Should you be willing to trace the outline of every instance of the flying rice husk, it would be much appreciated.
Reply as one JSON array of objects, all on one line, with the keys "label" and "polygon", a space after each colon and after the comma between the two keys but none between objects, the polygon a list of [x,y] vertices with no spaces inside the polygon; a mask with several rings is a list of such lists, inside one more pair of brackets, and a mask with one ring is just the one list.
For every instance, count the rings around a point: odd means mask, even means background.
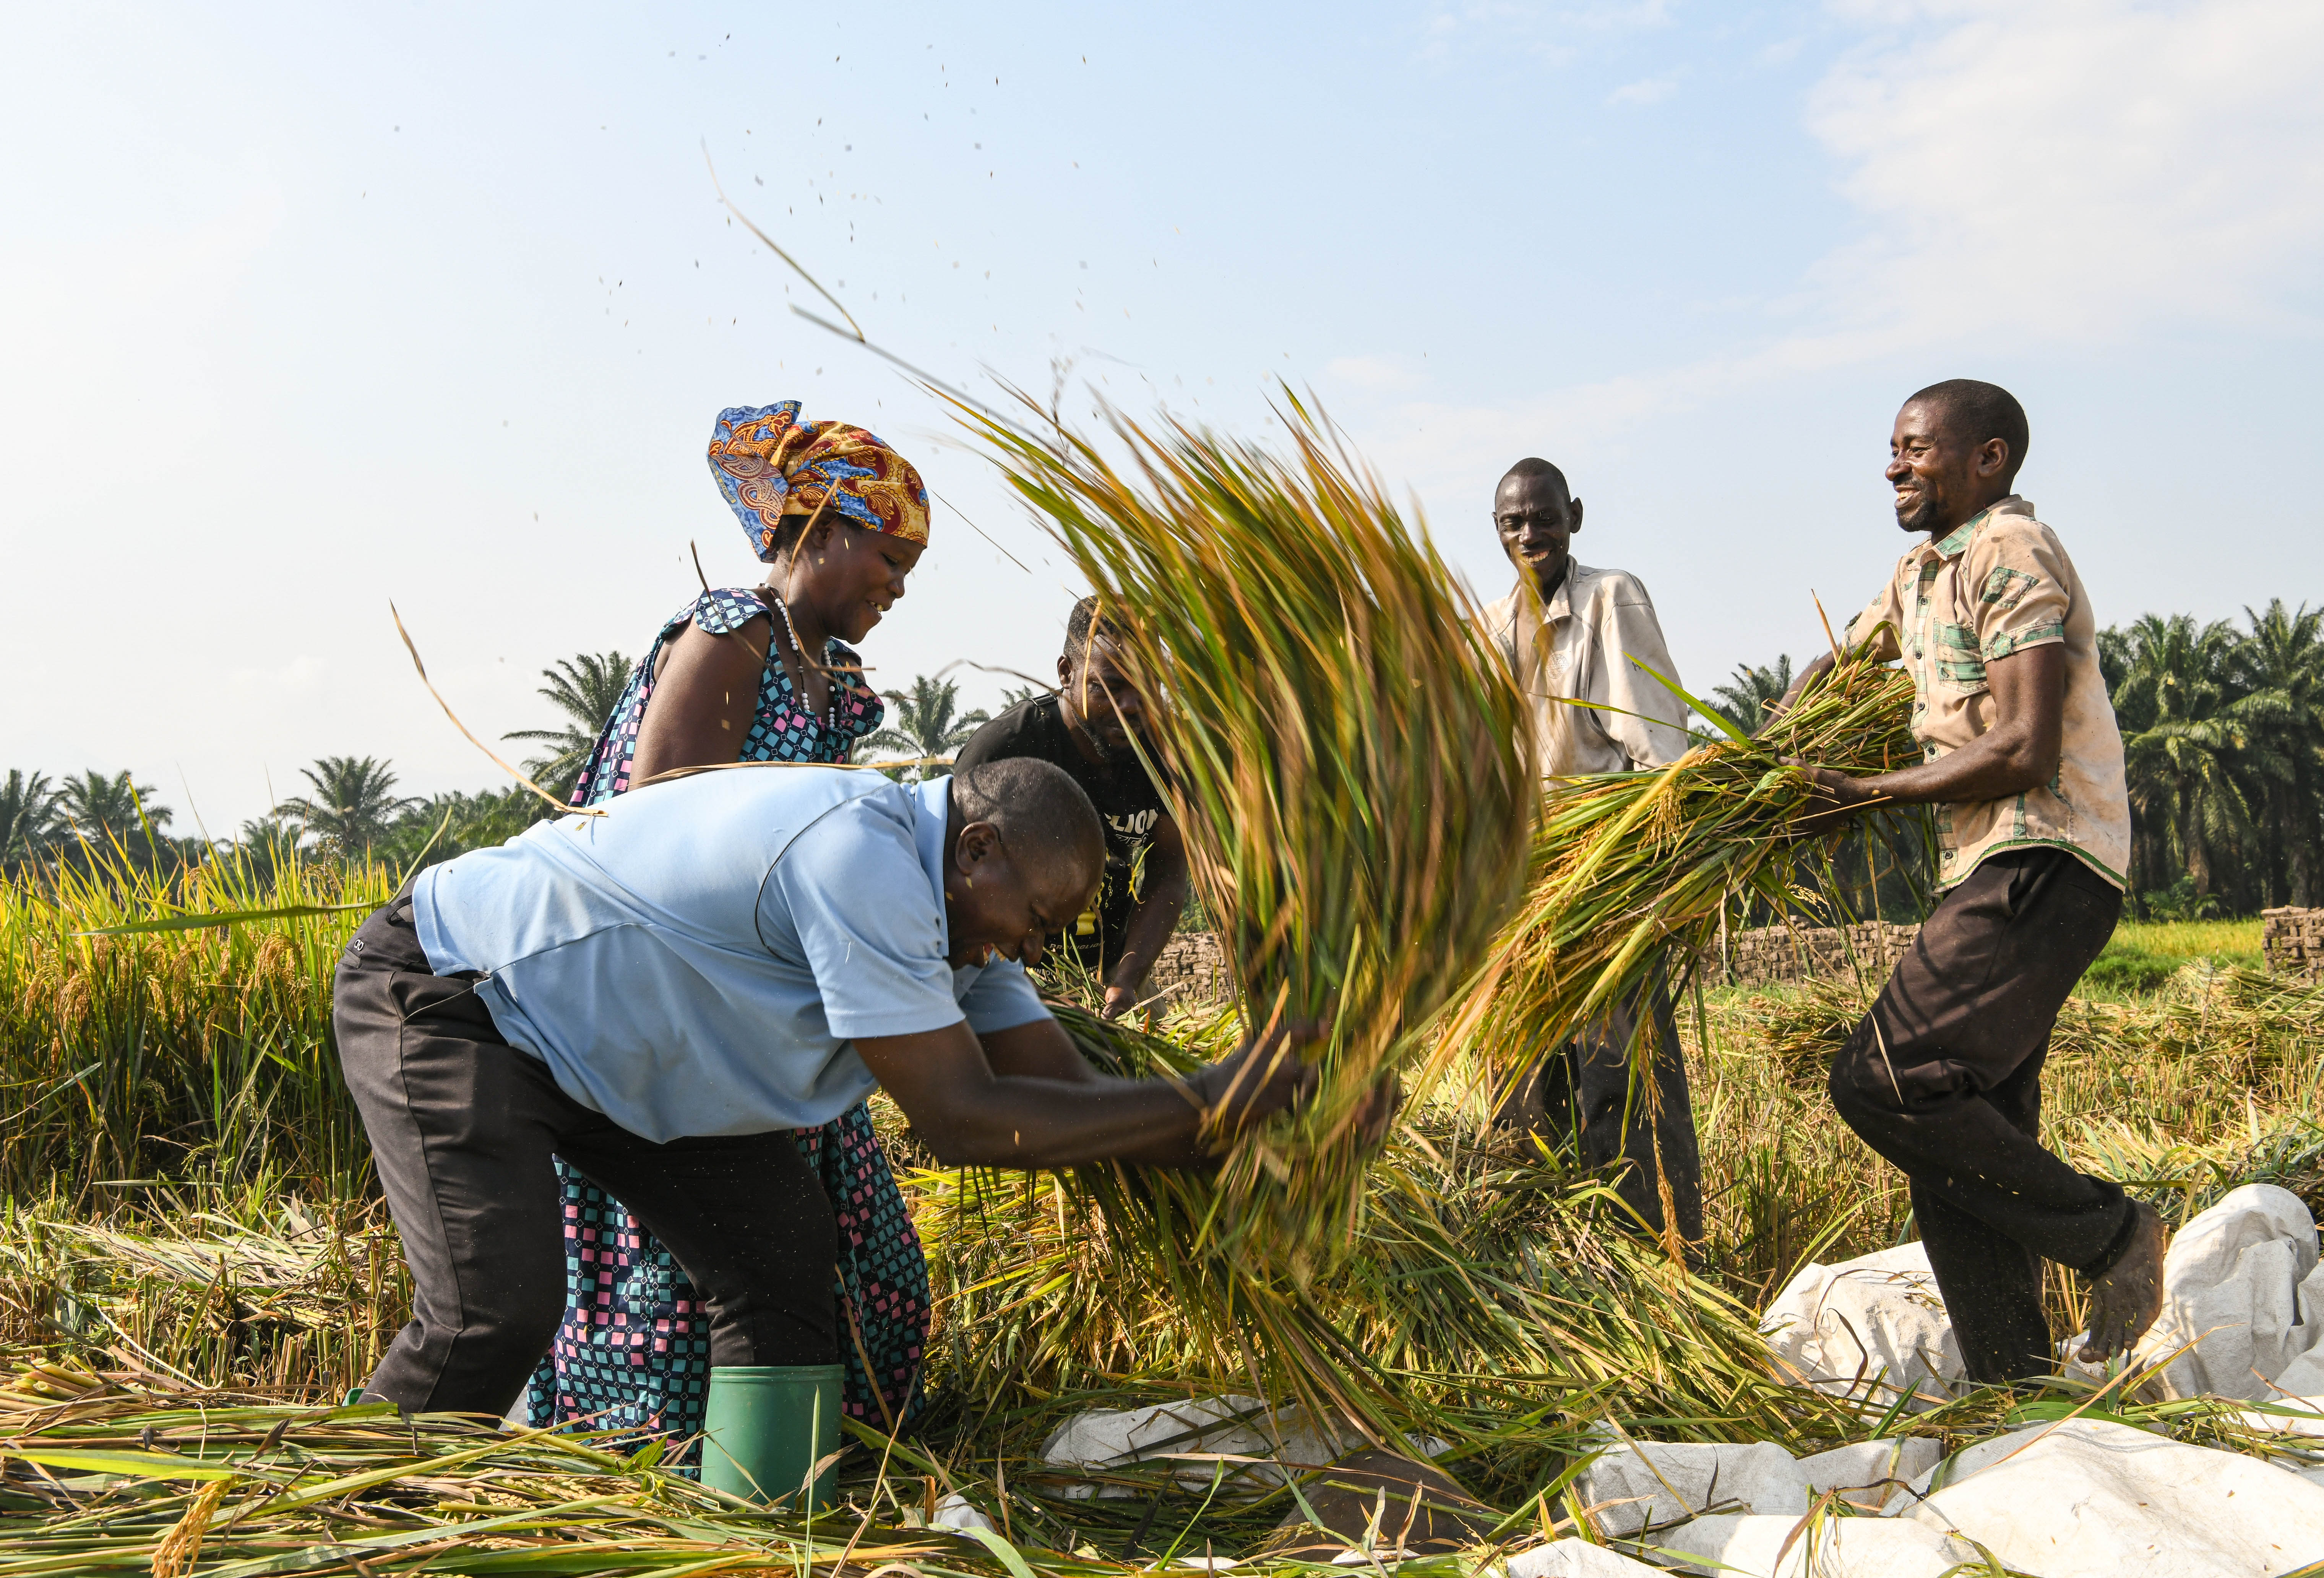
[{"label": "flying rice husk", "polygon": [[1053,420],[1039,432],[963,409],[964,420],[1102,597],[1133,686],[1157,724],[1158,771],[1188,846],[1196,890],[1221,924],[1249,1021],[1325,1020],[1318,1092],[1297,1114],[1247,1131],[1227,1148],[1215,1178],[1157,1178],[1149,1199],[1168,1207],[1188,1250],[1305,1282],[1344,1250],[1362,1213],[1364,1149],[1356,1128],[1368,1092],[1421,1057],[1516,901],[1535,803],[1520,697],[1469,621],[1473,610],[1425,537],[1413,529],[1322,420],[1286,392],[1289,457],[1167,419],[1151,429],[1108,410],[1104,418],[1123,464]]}]

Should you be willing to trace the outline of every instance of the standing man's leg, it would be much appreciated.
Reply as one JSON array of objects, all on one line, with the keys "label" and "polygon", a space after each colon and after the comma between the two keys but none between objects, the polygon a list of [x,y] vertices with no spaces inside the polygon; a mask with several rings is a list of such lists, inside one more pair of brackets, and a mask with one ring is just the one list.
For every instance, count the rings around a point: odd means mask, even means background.
[{"label": "standing man's leg", "polygon": [[1665,974],[1659,967],[1641,996],[1652,1016],[1655,1086],[1652,1094],[1631,1089],[1629,1047],[1641,998],[1627,1000],[1576,1037],[1543,1054],[1499,1111],[1498,1122],[1527,1128],[1553,1145],[1572,1144],[1582,1166],[1593,1171],[1627,1160],[1616,1185],[1616,1194],[1657,1233],[1664,1229],[1663,1188],[1668,1186],[1680,1237],[1692,1243],[1702,1237],[1701,1164],[1683,1055]]},{"label": "standing man's leg", "polygon": [[[1628,1162],[1617,1185],[1617,1194],[1658,1233],[1665,1228],[1663,1191],[1668,1187],[1679,1237],[1691,1243],[1702,1238],[1701,1162],[1683,1054],[1665,968],[1658,964],[1645,990],[1618,1006],[1575,1043],[1575,1107],[1579,1145],[1585,1165],[1600,1168],[1619,1159]],[[1634,1090],[1630,1073],[1631,1042],[1644,1008],[1650,1020],[1644,1031],[1652,1039],[1654,1092]]]},{"label": "standing man's leg", "polygon": [[2037,847],[1989,857],[1935,909],[1873,1005],[1835,1058],[1828,1084],[1836,1107],[1854,1130],[1911,1179],[1917,1220],[1972,1380],[1994,1384],[2048,1372],[2052,1366],[2037,1260],[2054,1260],[2098,1280],[2122,1262],[2160,1259],[2160,1219],[2134,1206],[2117,1185],[2079,1173],[2038,1143],[2039,1063],[2059,1009],[2112,933],[2122,895],[2067,851]]},{"label": "standing man's leg", "polygon": [[[2045,1374],[2055,1365],[2041,1294],[2042,1257],[1951,1202],[1943,1192],[1908,1178],[1914,1216],[1971,1379],[1992,1381]],[[2046,1055],[2046,1040],[2017,1069],[1986,1094],[1986,1102],[2017,1130],[2039,1142],[2040,1072]]]}]

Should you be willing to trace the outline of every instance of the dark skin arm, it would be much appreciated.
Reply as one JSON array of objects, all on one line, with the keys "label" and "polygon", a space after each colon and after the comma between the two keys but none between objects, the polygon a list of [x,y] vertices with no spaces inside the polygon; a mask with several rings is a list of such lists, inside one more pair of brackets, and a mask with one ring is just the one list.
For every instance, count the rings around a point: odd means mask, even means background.
[{"label": "dark skin arm", "polygon": [[[1286,1043],[1313,1039],[1315,1026],[1291,1038],[1282,1030],[1188,1076],[1182,1090],[1165,1079],[1114,1079],[1093,1070],[1054,1020],[1046,1019],[980,1038],[963,1020],[943,1029],[904,1036],[861,1038],[854,1044],[870,1071],[901,1107],[917,1134],[945,1165],[1040,1168],[1112,1159],[1153,1166],[1194,1167],[1208,1162],[1202,1110],[1219,1109],[1223,1135],[1305,1099],[1316,1075]],[[1270,1071],[1268,1064],[1279,1047],[1285,1053]]]},{"label": "dark skin arm", "polygon": [[1143,877],[1144,894],[1135,905],[1125,928],[1124,948],[1109,978],[1102,1011],[1107,1019],[1116,1018],[1134,1005],[1147,976],[1175,928],[1190,888],[1190,872],[1182,834],[1174,819],[1166,815],[1157,820],[1153,842],[1145,857]]},{"label": "dark skin arm", "polygon": [[[1856,778],[1830,768],[1809,768],[1831,803],[1801,830],[1818,832],[1831,822],[1878,802],[1895,804],[1958,803],[2004,799],[2048,782],[2057,774],[2061,751],[2065,665],[2063,644],[2052,641],[1988,662],[1985,670],[1996,713],[1994,724],[1972,743],[1938,758],[1892,772]],[[1828,654],[1810,665],[1776,710],[1787,707],[1812,678],[1832,667]]]}]

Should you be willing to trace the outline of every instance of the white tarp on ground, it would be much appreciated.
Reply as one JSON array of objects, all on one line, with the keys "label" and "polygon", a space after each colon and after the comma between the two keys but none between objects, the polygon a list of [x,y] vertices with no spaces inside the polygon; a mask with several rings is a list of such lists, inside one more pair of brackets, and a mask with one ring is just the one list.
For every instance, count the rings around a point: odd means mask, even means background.
[{"label": "white tarp on ground", "polygon": [[1946,1315],[1923,1247],[1916,1242],[1832,1266],[1812,1262],[1799,1272],[1770,1305],[1759,1324],[1782,1378],[1836,1395],[1862,1390],[1879,1377],[1876,1398],[1884,1407],[1909,1389],[1915,1394],[1914,1410],[1946,1400],[1965,1372],[1960,1349]]},{"label": "white tarp on ground", "polygon": [[2006,1566],[2047,1578],[2273,1578],[2324,1558],[2324,1488],[2250,1456],[2189,1444],[2116,1423],[2080,1419],[2016,1431],[1969,1447],[1939,1468],[1932,1479],[1940,1486],[1907,1515],[1917,1522],[1976,1541]]},{"label": "white tarp on ground", "polygon": [[1647,1442],[1617,1444],[1591,1464],[1576,1481],[1577,1494],[1603,1535],[1623,1536],[1708,1511],[1723,1510],[1800,1515],[1807,1510],[1810,1494],[1796,1461],[1781,1446],[1772,1444],[1674,1444]]},{"label": "white tarp on ground", "polygon": [[[1097,1472],[1167,1459],[1172,1453],[1220,1453],[1279,1462],[1296,1473],[1319,1468],[1366,1443],[1351,1433],[1317,1428],[1303,1409],[1281,1408],[1270,1413],[1259,1398],[1233,1395],[1179,1401],[1128,1410],[1094,1410],[1077,1415],[1051,1434],[1041,1448],[1041,1456],[1056,1468]],[[1177,1464],[1175,1477],[1180,1484],[1199,1490],[1212,1484],[1217,1471],[1210,1461]],[[1140,1493],[1128,1486],[1066,1486],[1060,1493],[1066,1496],[1126,1497]],[[1268,1465],[1228,1464],[1229,1477],[1246,1472],[1272,1483],[1283,1482],[1284,1472]]]},{"label": "white tarp on ground", "polygon": [[2155,1389],[2173,1399],[2207,1394],[2263,1401],[2288,1392],[2297,1396],[2324,1394],[2324,1268],[2319,1268],[2317,1224],[2297,1195],[2264,1183],[2239,1187],[2188,1222],[2171,1241],[2166,1260],[2163,1312],[2135,1350],[2139,1364],[2159,1364],[2177,1350],[2188,1349],[2164,1367]]},{"label": "white tarp on ground", "polygon": [[1854,1444],[1798,1460],[1796,1464],[1812,1496],[1836,1490],[1841,1500],[1864,1511],[1877,1511],[1883,1508],[1897,1488],[1927,1473],[1941,1460],[1942,1449],[1937,1441],[1925,1437],[1900,1437]]},{"label": "white tarp on ground", "polygon": [[1945,1578],[1962,1564],[1978,1560],[1976,1549],[1956,1537],[1914,1521],[1894,1518],[1821,1517],[1811,1522],[1794,1516],[1722,1515],[1702,1518],[1647,1537],[1666,1561],[1674,1552],[1700,1559],[1681,1570],[1738,1578]]},{"label": "white tarp on ground", "polygon": [[1923,1437],[1859,1443],[1795,1461],[1776,1444],[1721,1444],[1615,1443],[1578,1478],[1576,1491],[1604,1535],[1615,1538],[1708,1512],[1757,1513],[1796,1518],[1806,1511],[1812,1498],[1830,1490],[1867,1511],[1881,1509],[1898,1484],[1914,1481],[1938,1463],[1939,1444]]},{"label": "white tarp on ground", "polygon": [[1528,1549],[1508,1558],[1508,1578],[1659,1578],[1664,1570],[1581,1540],[1564,1539]]}]

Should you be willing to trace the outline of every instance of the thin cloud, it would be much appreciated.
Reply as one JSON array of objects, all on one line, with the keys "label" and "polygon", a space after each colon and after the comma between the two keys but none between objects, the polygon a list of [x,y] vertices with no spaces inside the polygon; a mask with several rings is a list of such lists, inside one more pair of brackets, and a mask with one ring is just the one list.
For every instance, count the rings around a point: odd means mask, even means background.
[{"label": "thin cloud", "polygon": [[1677,86],[1674,74],[1632,82],[1618,88],[1608,94],[1608,103],[1618,106],[1647,106],[1661,103],[1672,96]]},{"label": "thin cloud", "polygon": [[2161,325],[2261,322],[2315,333],[2294,293],[2311,283],[2324,240],[2324,6],[2284,6],[2264,0],[2205,0],[2167,15],[2126,0],[2104,0],[2033,14],[1999,0],[1836,6],[1869,32],[1809,94],[1806,126],[1844,167],[1837,187],[1859,213],[1865,234],[1810,268],[1800,290],[1767,308],[1797,330],[1663,371],[1577,387],[1498,410],[1415,402],[1400,408],[1406,432],[1426,428],[1425,470],[1481,465],[1547,429],[1585,446],[1738,389],[2001,334],[2028,340],[2121,345]]}]

